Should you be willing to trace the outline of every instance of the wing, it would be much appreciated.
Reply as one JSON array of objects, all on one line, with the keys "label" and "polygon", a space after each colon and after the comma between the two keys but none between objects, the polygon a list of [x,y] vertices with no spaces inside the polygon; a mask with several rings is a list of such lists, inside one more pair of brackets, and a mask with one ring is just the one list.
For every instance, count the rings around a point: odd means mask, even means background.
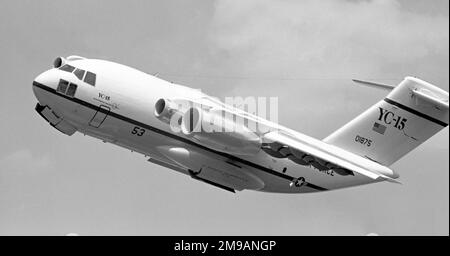
[{"label": "wing", "polygon": [[331,169],[341,175],[353,175],[357,173],[375,180],[384,180],[396,183],[400,183],[394,179],[398,177],[392,170],[384,166],[366,158],[354,154],[310,137],[300,134],[292,135],[282,131],[270,132],[264,135],[265,142],[263,146],[265,152],[277,157],[286,157],[299,164],[304,165],[311,165],[321,170]]}]

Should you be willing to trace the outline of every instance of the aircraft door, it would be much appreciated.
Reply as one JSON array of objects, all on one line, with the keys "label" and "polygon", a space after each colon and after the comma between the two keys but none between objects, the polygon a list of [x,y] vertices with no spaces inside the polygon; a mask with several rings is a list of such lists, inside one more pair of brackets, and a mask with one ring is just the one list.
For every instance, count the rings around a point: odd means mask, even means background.
[{"label": "aircraft door", "polygon": [[105,120],[108,115],[110,111],[110,109],[108,106],[100,105],[95,114],[92,118],[89,123],[90,126],[97,128],[99,128]]}]

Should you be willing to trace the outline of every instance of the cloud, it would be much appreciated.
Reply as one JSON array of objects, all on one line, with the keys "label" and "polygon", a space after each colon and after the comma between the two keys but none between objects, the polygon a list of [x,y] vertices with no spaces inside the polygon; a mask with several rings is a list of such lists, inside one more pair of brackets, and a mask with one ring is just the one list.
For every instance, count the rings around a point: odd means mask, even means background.
[{"label": "cloud", "polygon": [[[209,52],[214,59],[221,59],[211,68],[244,78],[223,82],[224,94],[230,95],[271,96],[279,96],[280,123],[288,126],[293,125],[312,133],[323,136],[342,125],[385,96],[383,92],[352,85],[351,78],[368,79],[395,85],[408,75],[416,76],[435,84],[448,90],[448,59],[449,55],[448,16],[422,14],[406,11],[400,2],[383,0],[361,1],[328,0],[320,1],[307,0],[299,1],[286,0],[282,1],[265,0],[232,1],[220,0],[216,3],[209,34]],[[332,127],[322,126],[317,130],[317,123],[312,125],[302,121],[302,127],[298,127],[299,122],[294,120],[320,120],[326,117]]]},{"label": "cloud", "polygon": [[252,75],[280,76],[308,78],[348,78],[356,75],[366,77],[397,78],[404,65],[421,60],[430,56],[442,55],[448,57],[448,33],[442,33],[448,30],[448,17],[421,15],[404,11],[401,5],[396,1],[379,0],[375,1],[310,1],[279,1],[267,0],[227,1],[217,1],[212,27],[211,38],[214,53],[220,55],[227,65],[233,66],[235,70],[241,74]]},{"label": "cloud", "polygon": [[34,155],[31,151],[26,149],[23,149],[10,153],[2,158],[0,158],[0,171],[3,172],[10,171],[8,172],[30,173],[34,173],[47,170],[52,167],[53,163],[49,156],[40,156]]}]

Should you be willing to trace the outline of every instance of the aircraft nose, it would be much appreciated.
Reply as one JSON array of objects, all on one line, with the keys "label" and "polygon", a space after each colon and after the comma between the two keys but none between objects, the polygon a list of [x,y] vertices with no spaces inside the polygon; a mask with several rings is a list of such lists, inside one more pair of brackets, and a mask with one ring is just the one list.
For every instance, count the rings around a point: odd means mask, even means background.
[{"label": "aircraft nose", "polygon": [[51,89],[56,90],[57,85],[58,81],[53,70],[49,70],[42,73],[35,78],[32,84],[33,84],[32,88],[35,96],[38,100],[39,102],[44,103],[49,101],[49,100],[44,91]]},{"label": "aircraft nose", "polygon": [[51,86],[54,80],[52,75],[51,74],[50,70],[42,73],[35,78],[33,84],[35,85],[36,83],[39,84],[47,86]]}]

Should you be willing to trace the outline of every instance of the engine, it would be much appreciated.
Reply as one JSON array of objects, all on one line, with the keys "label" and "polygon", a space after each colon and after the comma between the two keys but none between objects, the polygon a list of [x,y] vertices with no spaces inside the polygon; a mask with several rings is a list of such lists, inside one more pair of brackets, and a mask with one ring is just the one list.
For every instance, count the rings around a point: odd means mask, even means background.
[{"label": "engine", "polygon": [[64,57],[58,57],[54,60],[53,64],[54,68],[58,68],[64,65],[67,61]]},{"label": "engine", "polygon": [[165,99],[159,99],[155,104],[155,116],[160,120],[168,124],[180,126],[181,124],[182,113],[178,105],[175,103],[169,100]]},{"label": "engine", "polygon": [[80,56],[72,55],[66,58],[62,57],[58,57],[54,60],[53,65],[54,68],[59,68],[67,63],[71,61],[87,59],[85,58]]},{"label": "engine", "polygon": [[181,127],[183,134],[190,137],[198,143],[221,152],[240,155],[255,155],[260,151],[262,143],[260,137],[244,125],[244,122],[241,124],[228,116],[226,116],[224,111],[207,111],[197,107],[192,107],[186,111],[182,118]]}]

